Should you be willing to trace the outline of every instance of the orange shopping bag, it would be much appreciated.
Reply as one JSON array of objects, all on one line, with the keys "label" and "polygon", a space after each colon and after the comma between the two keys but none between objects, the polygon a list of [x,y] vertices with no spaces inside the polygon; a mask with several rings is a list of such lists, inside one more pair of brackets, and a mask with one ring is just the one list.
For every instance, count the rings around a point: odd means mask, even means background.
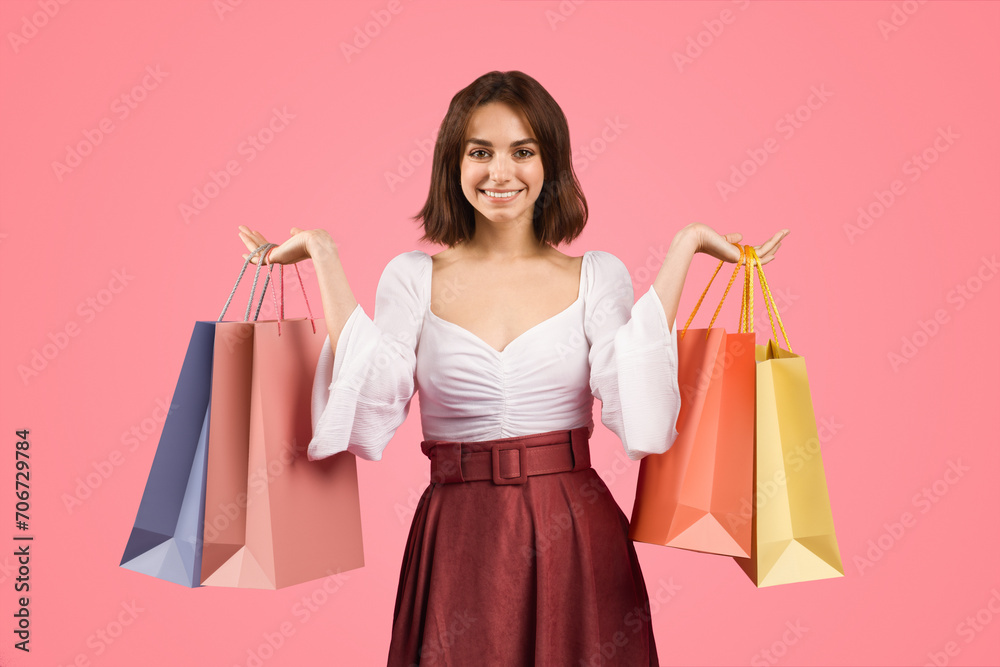
[{"label": "orange shopping bag", "polygon": [[638,541],[724,555],[749,557],[751,548],[751,534],[755,369],[753,333],[743,333],[742,312],[740,331],[733,333],[712,326],[740,268],[738,263],[707,329],[692,329],[688,336],[688,327],[723,262],[720,263],[678,337],[678,381],[681,392],[681,404],[677,424],[678,436],[670,449],[662,454],[650,454],[641,459],[634,506],[630,523],[629,538]]}]

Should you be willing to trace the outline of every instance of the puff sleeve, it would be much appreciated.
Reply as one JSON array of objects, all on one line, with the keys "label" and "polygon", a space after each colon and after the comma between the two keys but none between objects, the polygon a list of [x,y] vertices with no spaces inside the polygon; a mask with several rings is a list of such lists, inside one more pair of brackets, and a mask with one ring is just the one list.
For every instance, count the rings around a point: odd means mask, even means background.
[{"label": "puff sleeve", "polygon": [[396,255],[386,266],[377,286],[373,321],[359,304],[344,325],[334,354],[328,334],[318,361],[312,393],[312,437],[307,450],[308,460],[321,459],[346,450],[365,460],[380,461],[384,449],[408,413],[415,386],[415,349],[423,319],[424,294],[418,250]]},{"label": "puff sleeve", "polygon": [[668,450],[677,437],[676,423],[680,407],[680,393],[678,383],[676,326],[671,331],[661,302],[653,286],[633,304],[633,291],[631,278],[623,262],[613,254],[594,250],[592,271],[588,272],[589,283],[585,317],[585,333],[591,346],[589,351],[591,392],[602,404],[601,421],[620,438],[629,459],[638,460],[651,453],[662,453]]}]

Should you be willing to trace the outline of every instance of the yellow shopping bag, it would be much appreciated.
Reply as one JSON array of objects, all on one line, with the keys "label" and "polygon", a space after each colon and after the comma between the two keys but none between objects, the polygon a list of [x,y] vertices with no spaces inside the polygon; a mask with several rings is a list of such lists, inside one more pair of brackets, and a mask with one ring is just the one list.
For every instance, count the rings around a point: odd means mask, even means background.
[{"label": "yellow shopping bag", "polygon": [[774,336],[774,318],[778,321],[787,349],[783,349],[773,337],[764,345],[755,345],[756,375],[754,504],[751,519],[752,540],[750,557],[733,558],[758,587],[838,577],[845,575],[837,543],[804,358],[793,352],[754,249],[748,245],[741,322],[753,332],[753,271],[756,266]]}]

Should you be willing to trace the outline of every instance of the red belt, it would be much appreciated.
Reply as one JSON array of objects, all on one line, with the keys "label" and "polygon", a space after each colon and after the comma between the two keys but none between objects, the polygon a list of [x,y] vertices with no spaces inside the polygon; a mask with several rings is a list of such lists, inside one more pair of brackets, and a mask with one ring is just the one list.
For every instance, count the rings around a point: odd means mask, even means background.
[{"label": "red belt", "polygon": [[529,435],[474,442],[427,440],[421,441],[421,450],[431,460],[431,483],[449,483],[470,481],[491,480],[496,484],[526,484],[528,476],[586,469],[591,466],[589,451],[589,428],[584,426],[573,429],[552,431]]}]

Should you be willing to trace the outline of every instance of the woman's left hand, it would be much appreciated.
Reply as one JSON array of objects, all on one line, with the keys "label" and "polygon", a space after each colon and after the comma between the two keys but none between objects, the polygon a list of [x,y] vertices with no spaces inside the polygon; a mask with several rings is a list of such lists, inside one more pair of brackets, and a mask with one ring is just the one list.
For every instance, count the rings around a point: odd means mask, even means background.
[{"label": "woman's left hand", "polygon": [[[740,249],[736,245],[742,238],[741,233],[720,234],[710,227],[702,223],[694,223],[691,227],[697,242],[696,251],[703,253],[727,262],[745,264],[741,259]],[[789,229],[782,229],[764,243],[758,246],[753,246],[758,256],[759,264],[763,265],[773,260],[782,240],[789,233]]]}]

